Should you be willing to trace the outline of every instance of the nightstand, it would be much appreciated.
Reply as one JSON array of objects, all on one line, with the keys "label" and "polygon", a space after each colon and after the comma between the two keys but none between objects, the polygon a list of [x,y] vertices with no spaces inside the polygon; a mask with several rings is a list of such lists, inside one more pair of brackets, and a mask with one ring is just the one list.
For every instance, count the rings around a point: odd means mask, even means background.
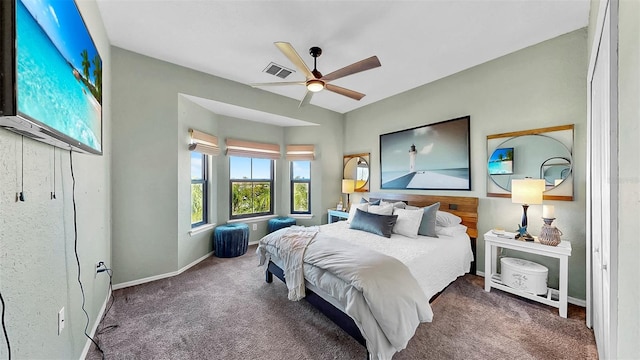
[{"label": "nightstand", "polygon": [[349,216],[348,212],[341,211],[333,209],[328,209],[328,223],[330,224],[339,221],[343,221],[347,220]]},{"label": "nightstand", "polygon": [[[485,291],[489,292],[492,287],[507,292],[549,305],[558,308],[561,317],[566,318],[567,314],[568,292],[568,257],[571,256],[572,247],[569,241],[564,240],[557,246],[551,246],[542,244],[536,241],[532,242],[523,241],[499,236],[490,231],[484,234],[485,248]],[[540,296],[509,287],[502,283],[501,278],[501,274],[497,274],[497,260],[498,248],[505,248],[559,259],[559,289],[548,289],[546,296]],[[552,298],[552,293],[557,291],[558,295],[557,300]]]}]

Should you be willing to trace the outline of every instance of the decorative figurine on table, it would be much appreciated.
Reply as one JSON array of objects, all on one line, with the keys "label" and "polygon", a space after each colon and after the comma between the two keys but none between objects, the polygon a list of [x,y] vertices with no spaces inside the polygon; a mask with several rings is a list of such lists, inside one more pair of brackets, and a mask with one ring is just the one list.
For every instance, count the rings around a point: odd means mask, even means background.
[{"label": "decorative figurine on table", "polygon": [[527,231],[527,226],[516,225],[518,226],[518,234],[516,234],[515,238],[517,239],[521,239],[525,241],[534,241],[534,239]]}]

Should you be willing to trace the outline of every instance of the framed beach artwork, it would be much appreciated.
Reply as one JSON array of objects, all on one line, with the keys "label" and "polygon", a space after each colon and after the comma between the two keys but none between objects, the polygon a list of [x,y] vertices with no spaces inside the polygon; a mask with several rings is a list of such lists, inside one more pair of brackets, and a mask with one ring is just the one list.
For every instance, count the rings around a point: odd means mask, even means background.
[{"label": "framed beach artwork", "polygon": [[432,190],[471,190],[470,157],[470,116],[463,117],[380,135],[380,153],[381,189]]}]

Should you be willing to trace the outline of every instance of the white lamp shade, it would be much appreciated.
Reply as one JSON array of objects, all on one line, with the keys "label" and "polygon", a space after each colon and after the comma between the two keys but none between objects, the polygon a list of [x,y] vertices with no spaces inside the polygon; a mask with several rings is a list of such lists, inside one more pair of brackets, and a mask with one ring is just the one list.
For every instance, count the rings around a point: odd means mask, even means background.
[{"label": "white lamp shade", "polygon": [[530,205],[533,204],[542,204],[543,197],[543,193],[545,189],[545,183],[544,179],[528,179],[513,179],[511,182],[511,195],[513,203],[526,204]]},{"label": "white lamp shade", "polygon": [[355,189],[355,180],[351,179],[343,179],[342,182],[342,193],[349,194],[354,193]]}]

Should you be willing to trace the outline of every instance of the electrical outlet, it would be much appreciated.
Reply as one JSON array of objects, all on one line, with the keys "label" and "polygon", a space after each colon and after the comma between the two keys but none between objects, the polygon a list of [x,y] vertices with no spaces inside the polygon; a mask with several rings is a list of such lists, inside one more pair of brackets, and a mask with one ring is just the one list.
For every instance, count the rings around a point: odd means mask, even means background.
[{"label": "electrical outlet", "polygon": [[256,231],[257,229],[257,224],[254,223],[252,229],[253,227],[253,231]]},{"label": "electrical outlet", "polygon": [[63,329],[64,329],[65,316],[64,307],[62,307],[62,308],[58,313],[58,335],[60,335],[61,334]]},{"label": "electrical outlet", "polygon": [[103,271],[105,266],[104,262],[100,261],[96,263],[94,275],[94,279],[97,278],[97,274]]}]

